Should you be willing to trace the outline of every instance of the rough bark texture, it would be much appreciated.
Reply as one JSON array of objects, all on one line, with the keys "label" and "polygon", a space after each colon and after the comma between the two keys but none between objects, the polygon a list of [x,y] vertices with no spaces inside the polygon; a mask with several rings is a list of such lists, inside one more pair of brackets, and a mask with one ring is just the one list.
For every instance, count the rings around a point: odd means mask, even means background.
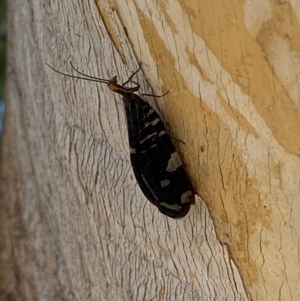
[{"label": "rough bark texture", "polygon": [[[287,301],[300,299],[300,265],[299,261],[300,221],[300,124],[299,119],[300,30],[299,26],[300,10],[295,1],[286,2],[198,0],[172,1],[119,0],[113,1],[53,1],[29,0],[25,2],[9,0],[9,21],[7,109],[1,164],[1,199],[0,300],[243,300]],[[130,166],[127,134],[122,100],[103,85],[66,78],[55,73],[46,66],[46,62],[63,72],[72,73],[70,62],[86,73],[107,78],[117,74],[122,82],[137,67],[140,60],[143,64],[137,78],[142,92],[158,94],[170,90],[164,100],[150,101],[160,111],[175,137],[185,142],[177,145],[199,197],[190,216],[182,221],[172,220],[159,213],[143,196],[137,185]]]}]

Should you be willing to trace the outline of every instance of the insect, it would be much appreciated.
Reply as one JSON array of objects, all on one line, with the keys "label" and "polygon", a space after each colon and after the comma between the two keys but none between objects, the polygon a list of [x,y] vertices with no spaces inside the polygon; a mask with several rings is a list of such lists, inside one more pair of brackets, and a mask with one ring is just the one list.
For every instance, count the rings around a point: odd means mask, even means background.
[{"label": "insect", "polygon": [[[79,71],[71,65],[72,67],[80,76],[67,74],[56,70],[47,64],[52,70],[60,74],[77,79],[88,80],[107,84],[108,88],[112,91],[122,95],[125,107],[128,130],[131,163],[138,184],[147,199],[157,207],[161,213],[175,219],[184,217],[190,211],[190,205],[195,202],[194,191],[190,180],[184,168],[181,160],[173,144],[172,140],[161,119],[157,112],[145,101],[138,95],[133,92],[139,91],[140,85],[132,80],[133,76],[140,70],[140,68],[133,73],[125,83],[119,86],[116,76],[108,80],[87,75]],[[125,86],[131,82],[136,86],[132,87]]]}]

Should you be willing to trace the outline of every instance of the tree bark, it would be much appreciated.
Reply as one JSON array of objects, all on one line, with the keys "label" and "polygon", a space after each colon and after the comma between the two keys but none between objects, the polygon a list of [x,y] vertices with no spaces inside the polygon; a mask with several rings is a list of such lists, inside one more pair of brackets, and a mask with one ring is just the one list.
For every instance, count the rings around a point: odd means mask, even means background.
[{"label": "tree bark", "polygon": [[[91,1],[31,1],[21,2],[9,0],[8,11],[7,109],[5,120],[1,166],[1,207],[0,300],[253,300],[280,301],[299,300],[300,183],[299,60],[299,25],[300,11],[295,2],[211,1],[178,0],[154,2],[141,0]],[[70,62],[81,71],[94,76],[108,79],[116,75],[123,83],[140,63],[142,67],[137,77],[141,93],[160,94],[170,91],[163,99],[147,99],[161,114],[168,125],[198,196],[191,213],[185,220],[173,220],[163,215],[143,196],[136,182],[130,165],[127,132],[122,99],[102,84],[68,78],[53,72],[46,63],[65,73],[74,74]]]}]

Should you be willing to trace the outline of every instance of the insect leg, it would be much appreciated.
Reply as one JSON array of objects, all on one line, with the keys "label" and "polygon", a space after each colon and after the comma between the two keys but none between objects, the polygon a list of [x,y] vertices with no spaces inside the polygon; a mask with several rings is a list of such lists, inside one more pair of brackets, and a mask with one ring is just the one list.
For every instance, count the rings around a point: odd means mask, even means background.
[{"label": "insect leg", "polygon": [[140,95],[147,96],[154,97],[158,98],[163,97],[169,93],[169,91],[165,92],[164,94],[160,95],[146,94],[142,94]]}]

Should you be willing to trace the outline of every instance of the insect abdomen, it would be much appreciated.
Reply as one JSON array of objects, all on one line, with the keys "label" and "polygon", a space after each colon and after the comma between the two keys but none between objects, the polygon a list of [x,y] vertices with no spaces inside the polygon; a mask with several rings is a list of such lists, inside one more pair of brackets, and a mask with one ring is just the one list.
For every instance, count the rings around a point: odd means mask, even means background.
[{"label": "insect abdomen", "polygon": [[175,218],[179,218],[184,216],[188,213],[193,197],[193,189],[190,181],[184,169],[170,137],[164,125],[156,111],[138,95],[132,93],[127,95],[123,98],[125,105],[128,128],[131,161],[138,184],[145,195],[160,211],[168,216]]}]

